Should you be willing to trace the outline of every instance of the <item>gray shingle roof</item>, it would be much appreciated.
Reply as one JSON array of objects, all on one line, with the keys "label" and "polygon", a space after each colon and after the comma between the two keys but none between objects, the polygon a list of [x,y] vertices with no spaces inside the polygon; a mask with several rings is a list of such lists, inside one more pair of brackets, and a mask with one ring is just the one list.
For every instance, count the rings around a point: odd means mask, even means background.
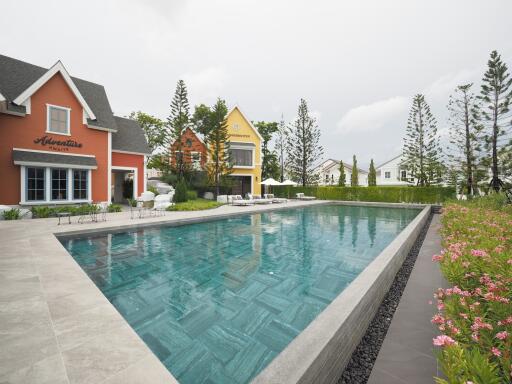
[{"label": "gray shingle roof", "polygon": [[[48,69],[2,55],[0,55],[0,92],[9,102],[8,109],[19,112],[22,107],[12,104],[12,101],[38,79],[46,73]],[[83,97],[96,116],[96,120],[90,122],[92,125],[115,130],[117,128],[114,121],[112,112],[104,87],[100,85],[77,78],[71,77],[76,86]]]},{"label": "gray shingle roof", "polygon": [[142,129],[137,121],[125,118],[114,116],[115,121],[118,129],[117,132],[112,134],[112,149],[139,153],[149,154],[151,153]]},{"label": "gray shingle roof", "polygon": [[26,162],[46,164],[62,164],[80,166],[96,167],[97,163],[95,158],[90,156],[70,155],[66,154],[66,155],[55,153],[46,153],[29,151],[19,150],[13,150],[12,152],[13,162]]}]

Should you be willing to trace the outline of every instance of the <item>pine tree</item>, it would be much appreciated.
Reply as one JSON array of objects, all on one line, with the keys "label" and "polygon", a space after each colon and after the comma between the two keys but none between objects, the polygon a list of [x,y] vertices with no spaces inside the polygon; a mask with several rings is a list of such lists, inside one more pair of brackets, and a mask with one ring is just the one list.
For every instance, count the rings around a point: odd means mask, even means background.
[{"label": "pine tree", "polygon": [[340,160],[339,169],[340,175],[338,179],[338,186],[345,186],[346,184],[345,166],[344,165],[342,160]]},{"label": "pine tree", "polygon": [[206,131],[208,132],[204,139],[208,149],[208,162],[206,168],[207,173],[211,184],[215,185],[215,197],[219,196],[221,182],[222,178],[232,172],[232,168],[229,153],[229,138],[227,120],[227,108],[224,100],[218,99],[216,103],[211,110],[211,115],[208,119],[211,125]]},{"label": "pine tree", "polygon": [[279,163],[280,171],[279,181],[282,182],[284,181],[285,168],[286,160],[286,144],[287,130],[286,125],[284,121],[283,114],[281,120],[278,127],[276,140],[275,147],[275,151],[277,155],[277,159]]},{"label": "pine tree", "polygon": [[267,122],[261,121],[254,124],[263,139],[262,146],[262,179],[264,180],[271,177],[270,164],[272,160],[272,156],[273,154],[269,147],[270,142],[274,133],[278,131],[279,127],[277,122]]},{"label": "pine tree", "polygon": [[512,96],[512,80],[509,76],[506,64],[501,60],[501,56],[495,51],[493,51],[488,62],[488,68],[484,75],[479,98],[483,107],[481,111],[484,123],[486,147],[490,155],[486,162],[491,167],[492,175],[490,186],[497,192],[503,185],[503,181],[499,178],[500,156],[506,156],[507,151],[510,150],[510,143],[505,140],[504,136],[510,133],[510,115],[508,114]]},{"label": "pine tree", "polygon": [[450,96],[448,105],[450,129],[449,134],[449,146],[447,149],[447,155],[450,162],[450,174],[451,182],[455,181],[455,186],[459,187],[459,181],[463,186],[463,190],[470,196],[476,192],[478,178],[478,161],[482,136],[482,126],[479,121],[479,106],[478,101],[471,89],[473,84],[465,84],[457,87],[454,94]]},{"label": "pine tree", "polygon": [[290,173],[292,179],[303,186],[318,183],[319,176],[314,171],[314,164],[320,160],[323,154],[323,147],[319,144],[320,136],[320,131],[317,126],[315,118],[311,117],[309,113],[306,101],[301,99],[298,111],[298,115],[293,124],[289,127],[286,141],[287,163],[287,167]]},{"label": "pine tree", "polygon": [[403,155],[404,159],[403,164],[410,172],[413,177],[417,179],[417,184],[421,186],[429,185],[440,181],[442,167],[440,161],[441,151],[437,134],[437,123],[430,110],[429,106],[425,100],[424,95],[419,94],[414,97],[408,120],[406,134],[404,141]]},{"label": "pine tree", "polygon": [[[169,129],[169,139],[168,149],[170,152],[172,144],[177,143],[174,149],[175,153],[170,155],[174,157],[174,165],[178,180],[182,179],[185,171],[186,161],[183,149],[184,144],[182,136],[189,123],[189,107],[187,89],[183,80],[179,80],[177,84],[175,94],[171,104],[171,113],[167,120],[167,124]],[[173,157],[169,157],[170,160]]]},{"label": "pine tree", "polygon": [[357,164],[357,160],[355,155],[353,155],[353,163],[351,175],[351,185],[352,187],[356,187],[359,185],[358,172]]},{"label": "pine tree", "polygon": [[375,186],[377,185],[376,176],[376,170],[375,168],[373,159],[371,159],[368,176],[368,186]]}]

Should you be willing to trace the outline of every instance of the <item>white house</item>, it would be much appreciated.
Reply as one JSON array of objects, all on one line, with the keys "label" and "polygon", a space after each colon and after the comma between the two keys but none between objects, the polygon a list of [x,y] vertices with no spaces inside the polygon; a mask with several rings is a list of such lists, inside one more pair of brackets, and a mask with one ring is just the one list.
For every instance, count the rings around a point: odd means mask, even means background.
[{"label": "white house", "polygon": [[377,181],[377,185],[400,186],[415,184],[416,181],[410,174],[402,164],[403,162],[403,155],[399,155],[391,159],[376,167]]},{"label": "white house", "polygon": [[[319,175],[319,185],[337,185],[340,174],[339,167],[340,162],[336,160],[332,159],[327,159],[315,168],[314,172]],[[368,186],[368,172],[358,168],[359,174],[358,172],[359,184],[361,186]],[[346,185],[350,185],[352,169],[352,166],[347,165],[344,161],[344,165],[345,177]]]}]

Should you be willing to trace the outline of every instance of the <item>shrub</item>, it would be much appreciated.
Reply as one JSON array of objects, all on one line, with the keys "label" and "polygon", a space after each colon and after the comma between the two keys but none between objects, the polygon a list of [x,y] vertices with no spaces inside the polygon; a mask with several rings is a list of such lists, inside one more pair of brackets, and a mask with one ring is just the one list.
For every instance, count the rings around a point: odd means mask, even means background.
[{"label": "shrub", "polygon": [[443,211],[442,225],[443,250],[440,255],[434,255],[432,259],[440,263],[442,273],[453,287],[445,289],[439,288],[435,295],[439,312],[431,319],[438,327],[442,334],[434,339],[434,345],[441,347],[438,358],[446,379],[436,378],[437,383],[501,383],[510,382],[512,366],[512,229],[512,214],[504,212],[500,196],[490,196],[466,202],[448,204]]},{"label": "shrub", "polygon": [[110,204],[109,204],[107,209],[109,213],[120,212],[122,211],[122,209],[121,205],[112,203]]},{"label": "shrub", "polygon": [[12,208],[9,210],[7,210],[3,212],[3,216],[4,220],[19,220],[21,217],[21,212],[19,208]]},{"label": "shrub", "polygon": [[185,181],[181,180],[176,184],[176,188],[174,196],[174,201],[175,203],[186,202],[187,200],[187,187]]},{"label": "shrub", "polygon": [[331,200],[360,201],[402,203],[423,203],[432,204],[441,203],[447,200],[455,198],[455,189],[450,187],[417,187],[413,186],[397,187],[391,186],[357,187],[319,186],[313,187],[273,187],[274,194],[280,197],[295,197],[295,194],[301,192],[311,196],[315,196],[320,199]]},{"label": "shrub", "polygon": [[168,211],[193,211],[211,209],[219,207],[224,204],[209,200],[201,199],[197,199],[195,200],[191,200],[186,202],[178,203],[167,208]]},{"label": "shrub", "polygon": [[130,205],[132,207],[136,207],[137,205],[137,200],[135,199],[130,198],[126,199],[128,203],[128,205]]},{"label": "shrub", "polygon": [[32,218],[47,218],[53,215],[54,214],[53,210],[49,207],[45,206],[35,206],[31,208],[32,216]]},{"label": "shrub", "polygon": [[187,200],[196,200],[198,197],[198,195],[196,191],[190,190],[188,191],[187,192]]}]

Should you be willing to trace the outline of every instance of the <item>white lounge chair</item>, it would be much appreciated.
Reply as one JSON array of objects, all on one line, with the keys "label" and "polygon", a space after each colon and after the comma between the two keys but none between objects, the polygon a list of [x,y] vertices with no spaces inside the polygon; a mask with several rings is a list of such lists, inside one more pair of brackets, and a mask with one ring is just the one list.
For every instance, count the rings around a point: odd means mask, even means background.
[{"label": "white lounge chair", "polygon": [[272,202],[272,200],[270,199],[262,198],[261,195],[255,195],[248,193],[247,195],[248,199],[254,201],[255,204],[271,204]]},{"label": "white lounge chair", "polygon": [[252,205],[254,204],[254,200],[251,200],[243,199],[241,195],[234,195],[232,196],[231,197],[231,205],[240,206],[245,206]]},{"label": "white lounge chair", "polygon": [[316,198],[317,197],[311,196],[305,196],[304,193],[296,193],[296,198],[300,200],[315,200]]},{"label": "white lounge chair", "polygon": [[264,194],[265,199],[269,199],[270,200],[274,203],[284,203],[288,202],[288,199],[284,198],[275,197],[274,194]]},{"label": "white lounge chair", "polygon": [[163,194],[157,195],[154,199],[154,205],[152,209],[154,211],[157,213],[161,213],[164,214],[168,207],[169,207],[175,204],[171,201],[172,196],[171,193],[167,193],[169,194]]}]

